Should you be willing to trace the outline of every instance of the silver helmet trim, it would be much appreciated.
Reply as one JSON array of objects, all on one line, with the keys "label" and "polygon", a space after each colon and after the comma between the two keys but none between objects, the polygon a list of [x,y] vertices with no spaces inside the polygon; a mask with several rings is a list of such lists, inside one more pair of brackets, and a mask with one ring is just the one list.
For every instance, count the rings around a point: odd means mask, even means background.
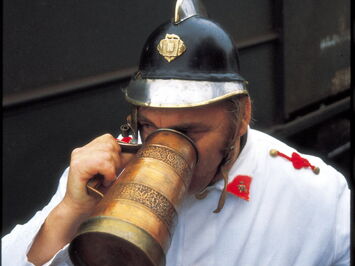
[{"label": "silver helmet trim", "polygon": [[175,7],[174,14],[173,23],[177,24],[193,16],[199,15],[199,16],[208,18],[207,12],[200,0],[177,0]]},{"label": "silver helmet trim", "polygon": [[192,107],[205,105],[225,99],[238,94],[248,95],[245,81],[231,81],[227,82],[223,81],[202,81],[190,80],[168,79],[140,79],[138,80],[132,80],[128,86],[128,87],[123,90],[126,100],[134,105],[165,108],[175,108]]}]

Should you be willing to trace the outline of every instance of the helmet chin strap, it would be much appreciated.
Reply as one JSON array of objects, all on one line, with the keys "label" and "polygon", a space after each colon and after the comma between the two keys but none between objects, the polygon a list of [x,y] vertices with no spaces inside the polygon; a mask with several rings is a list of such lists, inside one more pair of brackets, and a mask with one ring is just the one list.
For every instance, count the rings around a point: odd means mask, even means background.
[{"label": "helmet chin strap", "polygon": [[[228,144],[227,147],[226,154],[219,167],[220,170],[218,171],[217,176],[220,172],[224,181],[224,186],[219,199],[217,207],[213,212],[215,213],[219,213],[222,209],[224,205],[226,197],[227,192],[226,190],[228,182],[228,174],[230,169],[237,158],[240,152],[243,148],[246,142],[247,138],[247,133],[244,135],[240,137],[240,139],[239,143],[237,142],[238,136],[238,135],[235,129],[235,133],[231,140]],[[206,197],[208,193],[207,187],[200,192],[194,196],[198,199],[202,199]],[[238,147],[238,143],[239,145],[239,150]]]},{"label": "helmet chin strap", "polygon": [[224,182],[224,186],[219,199],[217,207],[213,212],[215,213],[219,213],[222,209],[224,205],[227,192],[226,190],[228,182],[228,175],[229,171],[237,157],[239,153],[240,149],[238,149],[238,143],[240,147],[240,143],[237,142],[238,136],[237,132],[236,131],[228,146],[226,147],[229,147],[227,151],[227,153],[221,164],[220,169]]}]

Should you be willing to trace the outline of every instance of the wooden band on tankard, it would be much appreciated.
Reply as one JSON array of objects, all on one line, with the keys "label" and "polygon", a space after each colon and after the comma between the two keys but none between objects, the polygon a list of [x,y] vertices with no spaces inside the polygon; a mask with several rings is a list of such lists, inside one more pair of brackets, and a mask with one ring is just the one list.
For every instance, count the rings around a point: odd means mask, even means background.
[{"label": "wooden band on tankard", "polygon": [[159,129],[148,136],[144,144],[135,157],[126,167],[98,204],[92,216],[81,225],[76,236],[70,244],[69,249],[70,258],[75,265],[104,266],[116,265],[137,266],[152,266],[165,265],[165,255],[170,245],[178,217],[177,211],[190,184],[194,168],[198,159],[197,149],[192,141],[185,135],[177,131],[169,129]]}]

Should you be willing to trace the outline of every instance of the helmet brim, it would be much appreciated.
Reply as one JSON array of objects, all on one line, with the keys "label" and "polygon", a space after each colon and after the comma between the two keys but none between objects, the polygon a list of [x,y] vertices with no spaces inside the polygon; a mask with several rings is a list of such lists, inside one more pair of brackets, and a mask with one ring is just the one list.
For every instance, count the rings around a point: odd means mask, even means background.
[{"label": "helmet brim", "polygon": [[127,101],[135,105],[164,108],[181,108],[201,106],[217,102],[235,95],[248,95],[245,81],[201,81],[191,80],[169,79],[139,79],[137,80],[132,80],[126,89],[124,89],[125,96]]}]

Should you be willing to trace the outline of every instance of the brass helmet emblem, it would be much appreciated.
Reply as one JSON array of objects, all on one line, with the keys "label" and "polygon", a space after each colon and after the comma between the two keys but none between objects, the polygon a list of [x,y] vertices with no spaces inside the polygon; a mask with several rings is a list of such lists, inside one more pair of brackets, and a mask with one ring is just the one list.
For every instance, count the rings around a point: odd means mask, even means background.
[{"label": "brass helmet emblem", "polygon": [[184,43],[180,38],[178,35],[172,34],[166,34],[165,38],[160,41],[157,47],[157,49],[162,56],[169,62],[170,62],[176,58],[181,55],[186,51],[186,47]]}]

